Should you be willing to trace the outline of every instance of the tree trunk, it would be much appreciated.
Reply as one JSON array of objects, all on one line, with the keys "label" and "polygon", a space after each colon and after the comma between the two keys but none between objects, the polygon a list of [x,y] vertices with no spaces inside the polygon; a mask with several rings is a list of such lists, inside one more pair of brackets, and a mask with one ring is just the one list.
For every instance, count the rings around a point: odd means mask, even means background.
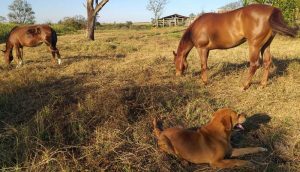
[{"label": "tree trunk", "polygon": [[96,18],[97,14],[109,0],[103,0],[99,3],[98,4],[98,0],[95,1],[96,2],[95,6],[96,5],[94,9],[94,1],[95,0],[87,0],[87,6],[86,4],[87,12],[87,39],[90,40],[94,40],[94,34]]},{"label": "tree trunk", "polygon": [[94,12],[94,10],[92,9],[88,9],[87,20],[87,39],[90,40],[94,40],[94,36],[95,22],[95,17],[93,16]]}]

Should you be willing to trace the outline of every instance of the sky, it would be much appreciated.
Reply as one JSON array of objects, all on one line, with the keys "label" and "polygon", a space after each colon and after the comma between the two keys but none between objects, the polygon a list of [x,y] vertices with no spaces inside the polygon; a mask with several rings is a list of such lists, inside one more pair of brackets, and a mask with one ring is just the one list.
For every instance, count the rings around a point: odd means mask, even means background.
[{"label": "sky", "polygon": [[[98,21],[102,23],[124,22],[128,21],[137,22],[149,22],[153,18],[153,14],[149,11],[146,8],[149,0],[110,0],[103,8],[100,12]],[[86,16],[86,11],[83,4],[87,1],[85,0],[27,0],[28,3],[32,5],[33,11],[35,12],[36,22],[39,23],[44,23],[49,21],[56,22],[65,17],[71,17],[77,15],[81,15]],[[192,13],[197,14],[203,11],[208,12],[216,10],[216,9],[229,3],[237,1],[238,0],[168,0],[168,4],[166,6],[162,15],[162,17],[176,13],[187,16]],[[8,7],[14,0],[0,0],[0,16],[6,17],[9,12]]]}]

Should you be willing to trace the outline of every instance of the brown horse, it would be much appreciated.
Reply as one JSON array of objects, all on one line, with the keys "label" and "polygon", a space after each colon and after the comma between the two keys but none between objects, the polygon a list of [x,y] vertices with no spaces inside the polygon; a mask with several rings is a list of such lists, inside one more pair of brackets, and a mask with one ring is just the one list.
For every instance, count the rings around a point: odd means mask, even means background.
[{"label": "brown horse", "polygon": [[59,52],[59,51],[56,47],[57,39],[57,35],[56,33],[50,26],[46,25],[27,25],[25,26],[17,26],[12,29],[10,33],[6,42],[6,50],[3,51],[5,55],[4,56],[5,60],[7,64],[10,64],[13,59],[13,48],[15,49],[17,58],[16,60],[17,64],[17,67],[21,66],[23,62],[23,48],[24,46],[29,47],[35,47],[40,45],[44,42],[49,47],[52,54],[52,62],[55,63],[55,55],[57,55],[58,59],[58,64],[61,64],[61,58]]},{"label": "brown horse", "polygon": [[253,4],[236,10],[224,13],[211,13],[205,14],[196,19],[188,28],[183,35],[179,44],[177,51],[177,53],[173,52],[175,57],[176,75],[182,75],[185,70],[188,66],[186,59],[191,49],[195,46],[201,59],[201,75],[202,81],[206,84],[208,80],[207,77],[207,60],[210,50],[217,49],[227,49],[235,47],[247,41],[249,45],[249,51],[250,65],[248,75],[242,89],[246,90],[250,85],[253,76],[259,66],[259,54],[260,52],[264,59],[264,73],[261,82],[262,86],[266,86],[268,78],[271,61],[270,45],[276,33],[277,33],[293,37],[296,37],[298,28],[289,28],[284,21],[281,11],[277,8],[266,5]]}]

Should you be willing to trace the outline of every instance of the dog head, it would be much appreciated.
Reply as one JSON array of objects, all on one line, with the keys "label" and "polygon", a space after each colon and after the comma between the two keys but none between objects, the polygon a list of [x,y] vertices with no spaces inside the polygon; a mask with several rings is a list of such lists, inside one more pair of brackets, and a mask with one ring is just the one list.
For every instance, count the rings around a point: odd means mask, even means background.
[{"label": "dog head", "polygon": [[225,129],[225,131],[230,131],[235,128],[237,128],[243,130],[244,130],[243,126],[242,125],[246,120],[246,115],[242,113],[243,114],[239,114],[233,110],[229,108],[222,108],[224,109],[220,109],[214,113],[213,121],[220,123]]}]

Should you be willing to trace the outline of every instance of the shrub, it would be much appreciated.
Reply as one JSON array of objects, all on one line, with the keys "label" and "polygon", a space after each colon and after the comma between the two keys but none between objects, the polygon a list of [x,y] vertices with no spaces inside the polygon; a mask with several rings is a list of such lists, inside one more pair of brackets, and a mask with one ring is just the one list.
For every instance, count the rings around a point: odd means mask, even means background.
[{"label": "shrub", "polygon": [[7,38],[9,33],[10,33],[11,29],[17,25],[15,24],[10,24],[0,23],[0,43],[1,43],[5,42]]},{"label": "shrub", "polygon": [[69,26],[62,24],[52,24],[51,27],[56,31],[58,35],[62,35],[66,34],[73,33],[77,32],[77,29],[71,26]]},{"label": "shrub", "polygon": [[86,22],[87,24],[85,17],[84,17],[80,15],[77,15],[73,17],[66,17],[58,22],[58,24],[60,24],[64,25],[68,27],[72,27],[76,29],[76,30],[85,29],[86,27]]}]

